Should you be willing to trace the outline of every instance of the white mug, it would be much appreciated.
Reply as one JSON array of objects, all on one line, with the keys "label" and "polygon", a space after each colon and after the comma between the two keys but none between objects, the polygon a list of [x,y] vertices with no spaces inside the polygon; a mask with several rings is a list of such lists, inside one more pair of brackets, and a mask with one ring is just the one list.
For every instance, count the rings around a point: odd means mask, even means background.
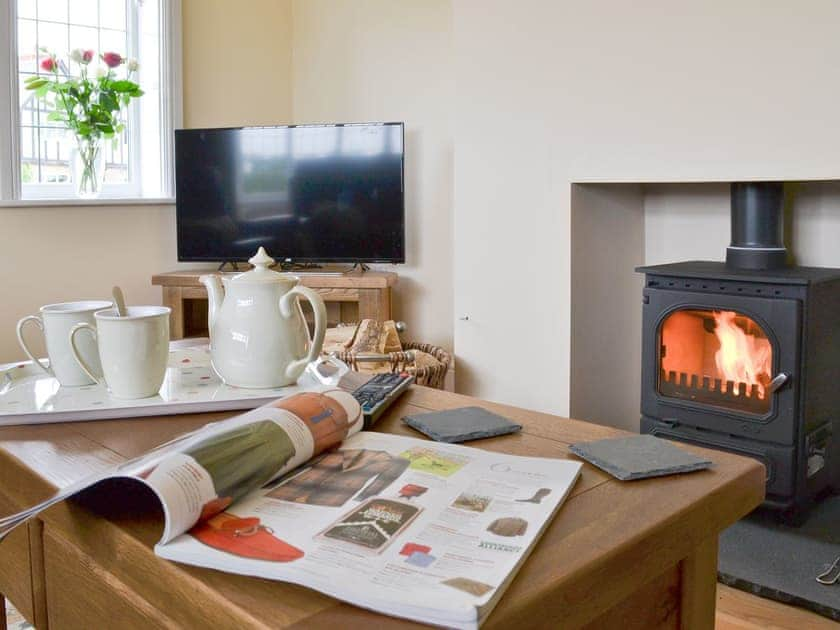
[{"label": "white mug", "polygon": [[[170,308],[158,306],[127,306],[127,315],[121,318],[116,309],[95,312],[95,326],[85,322],[74,326],[69,333],[70,346],[78,364],[86,374],[98,382],[106,385],[113,397],[128,399],[144,398],[157,395],[165,377],[169,354],[169,322]],[[88,331],[83,337],[93,336],[101,363],[101,376],[94,370],[94,366],[85,361],[80,351],[81,340],[78,333]]]},{"label": "white mug", "polygon": [[[90,385],[95,382],[78,366],[71,351],[68,337],[72,327],[79,323],[93,323],[95,311],[111,308],[113,304],[109,301],[77,301],[42,306],[39,310],[40,314],[26,316],[17,323],[17,337],[20,345],[26,355],[39,367],[50,376],[55,377],[63,387],[72,387]],[[23,328],[29,322],[35,323],[45,337],[49,366],[44,365],[31,352],[23,337]],[[101,370],[98,354],[91,339],[80,341],[79,353],[88,364],[97,371]]]}]

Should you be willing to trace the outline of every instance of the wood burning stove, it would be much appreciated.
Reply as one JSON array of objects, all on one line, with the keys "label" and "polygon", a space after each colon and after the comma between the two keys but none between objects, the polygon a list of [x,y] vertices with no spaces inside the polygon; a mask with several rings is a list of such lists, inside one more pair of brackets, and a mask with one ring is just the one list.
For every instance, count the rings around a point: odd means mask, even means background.
[{"label": "wood burning stove", "polygon": [[641,432],[747,455],[762,461],[767,470],[767,506],[795,511],[828,488],[840,488],[840,291],[840,269],[785,266],[786,254],[782,238],[782,183],[740,183],[732,185],[732,243],[727,251],[727,263],[694,261],[637,268],[644,273]]}]

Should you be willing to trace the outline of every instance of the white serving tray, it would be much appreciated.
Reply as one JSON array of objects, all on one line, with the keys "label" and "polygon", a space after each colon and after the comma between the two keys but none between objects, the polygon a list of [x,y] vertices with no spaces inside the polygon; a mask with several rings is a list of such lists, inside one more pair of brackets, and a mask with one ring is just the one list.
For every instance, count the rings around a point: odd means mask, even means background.
[{"label": "white serving tray", "polygon": [[157,396],[142,399],[126,400],[111,397],[103,385],[62,388],[56,379],[48,376],[30,361],[0,365],[0,426],[94,420],[252,409],[282,397],[323,385],[307,370],[296,385],[270,389],[246,389],[224,385],[211,367],[209,351],[206,344],[186,347],[180,343],[173,345],[164,382]]}]

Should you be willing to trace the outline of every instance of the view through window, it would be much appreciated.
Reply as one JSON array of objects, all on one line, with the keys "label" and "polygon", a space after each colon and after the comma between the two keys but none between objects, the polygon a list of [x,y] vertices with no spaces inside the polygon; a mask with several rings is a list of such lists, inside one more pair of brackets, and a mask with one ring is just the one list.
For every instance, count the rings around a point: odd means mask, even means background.
[{"label": "view through window", "polygon": [[[109,51],[139,62],[139,72],[131,78],[140,84],[145,95],[133,101],[121,114],[125,129],[112,139],[104,141],[106,195],[115,197],[138,196],[162,196],[165,192],[163,155],[168,148],[171,123],[163,129],[164,112],[173,106],[161,58],[162,52],[171,44],[163,41],[161,13],[164,0],[16,0],[18,115],[19,137],[18,154],[12,158],[20,164],[20,193],[23,198],[72,197],[71,160],[76,141],[61,121],[48,120],[49,113],[55,109],[55,102],[45,101],[25,87],[25,81],[32,76],[48,74],[40,64],[53,53],[57,57],[59,74],[74,75],[80,73],[78,64],[68,61],[72,50],[94,50],[96,55],[88,68],[90,73],[107,70],[99,55]],[[125,74],[125,65],[114,70],[119,78]]]},{"label": "view through window", "polygon": [[[52,53],[56,54],[60,62],[60,73],[76,73],[78,66],[67,63],[67,52],[76,49],[92,49],[98,52],[113,51],[129,57],[137,51],[130,50],[128,3],[122,0],[18,0],[18,75],[21,137],[20,142],[21,178],[23,184],[70,182],[70,153],[74,145],[73,137],[63,129],[62,123],[48,121],[47,116],[51,109],[31,91],[24,89],[24,81],[33,74],[44,73],[39,64]],[[127,138],[131,131],[128,127],[112,142],[105,142],[106,181],[126,183],[129,178],[129,159]]]}]

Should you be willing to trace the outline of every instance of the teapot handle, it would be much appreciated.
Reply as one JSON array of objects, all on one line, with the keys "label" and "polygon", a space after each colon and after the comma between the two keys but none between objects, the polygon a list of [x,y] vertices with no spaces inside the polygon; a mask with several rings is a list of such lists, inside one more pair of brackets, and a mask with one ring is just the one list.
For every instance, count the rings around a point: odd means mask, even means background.
[{"label": "teapot handle", "polygon": [[297,312],[295,299],[299,295],[304,297],[311,303],[314,315],[315,329],[307,357],[291,362],[286,369],[286,378],[297,380],[301,375],[308,364],[318,359],[320,355],[325,337],[327,317],[325,304],[321,296],[315,291],[307,287],[296,286],[280,298],[279,305],[281,314],[285,319],[289,319]]}]

